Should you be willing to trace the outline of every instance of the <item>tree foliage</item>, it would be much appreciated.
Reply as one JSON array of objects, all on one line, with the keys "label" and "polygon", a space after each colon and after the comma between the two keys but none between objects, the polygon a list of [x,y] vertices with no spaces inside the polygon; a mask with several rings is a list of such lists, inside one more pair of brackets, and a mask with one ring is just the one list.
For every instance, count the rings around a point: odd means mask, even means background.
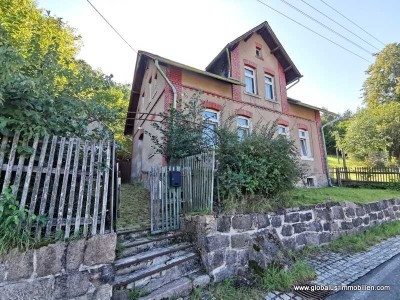
[{"label": "tree foliage", "polygon": [[[101,138],[113,134],[121,144],[126,146],[129,142],[122,134],[125,115],[128,103],[128,87],[112,81],[112,75],[108,76],[93,68],[85,62],[76,58],[81,44],[80,38],[71,27],[58,18],[51,16],[49,11],[38,10],[34,1],[30,0],[0,0],[0,63],[1,67],[0,78],[0,134],[10,134],[16,130],[20,130],[24,136],[31,136],[35,134],[55,134],[59,135]],[[95,125],[95,130],[88,130]]]},{"label": "tree foliage", "polygon": [[370,107],[393,102],[400,102],[400,43],[393,43],[388,45],[377,54],[375,63],[370,66],[366,72],[368,76],[364,84],[364,102]]},{"label": "tree foliage", "polygon": [[359,159],[366,160],[371,166],[387,164],[398,163],[400,159],[400,44],[393,43],[386,46],[381,52],[376,55],[376,60],[374,64],[370,66],[366,72],[368,76],[364,84],[364,102],[367,106],[360,110],[351,120],[344,136],[339,142],[342,147],[350,154]]}]

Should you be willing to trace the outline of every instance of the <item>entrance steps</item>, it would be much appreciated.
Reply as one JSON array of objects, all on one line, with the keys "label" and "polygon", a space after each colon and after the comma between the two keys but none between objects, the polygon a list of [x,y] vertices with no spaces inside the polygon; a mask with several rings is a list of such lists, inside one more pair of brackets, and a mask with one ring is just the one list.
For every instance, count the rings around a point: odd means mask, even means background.
[{"label": "entrance steps", "polygon": [[123,300],[132,298],[132,294],[140,295],[139,299],[147,300],[154,299],[168,299],[176,297],[188,295],[193,288],[209,284],[209,276],[203,273],[200,258],[192,243],[188,242],[186,236],[179,232],[166,233],[158,235],[150,235],[150,229],[144,228],[145,229],[126,230],[122,230],[117,233],[119,246],[118,257],[114,264],[116,274],[114,282],[114,294],[113,299]]}]

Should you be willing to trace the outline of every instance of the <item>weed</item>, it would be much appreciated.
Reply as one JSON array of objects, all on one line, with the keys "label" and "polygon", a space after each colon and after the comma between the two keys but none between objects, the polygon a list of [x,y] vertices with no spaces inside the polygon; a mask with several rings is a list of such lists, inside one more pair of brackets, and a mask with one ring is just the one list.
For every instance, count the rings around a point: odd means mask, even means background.
[{"label": "weed", "polygon": [[12,194],[12,187],[4,190],[0,196],[0,255],[8,252],[14,248],[24,251],[35,246],[37,242],[30,229],[30,224],[34,222],[40,224],[44,224],[46,220],[42,217],[37,216],[33,214],[29,215],[27,209],[20,209],[17,201],[15,195]]},{"label": "weed", "polygon": [[297,261],[287,270],[272,264],[262,274],[259,279],[260,280],[260,284],[265,290],[270,291],[278,290],[283,291],[287,291],[292,285],[305,283],[317,277],[315,273],[304,261]]}]

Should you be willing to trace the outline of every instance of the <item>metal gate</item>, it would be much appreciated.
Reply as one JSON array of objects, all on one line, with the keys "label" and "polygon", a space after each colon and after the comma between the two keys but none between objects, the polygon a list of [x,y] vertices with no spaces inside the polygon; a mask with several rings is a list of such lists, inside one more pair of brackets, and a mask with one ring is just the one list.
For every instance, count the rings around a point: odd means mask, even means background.
[{"label": "metal gate", "polygon": [[150,185],[151,211],[151,233],[156,233],[170,231],[179,229],[180,221],[179,220],[182,202],[182,190],[180,186],[178,187],[171,186],[170,181],[170,177],[171,171],[180,171],[180,167],[164,167],[156,166],[151,168],[149,179]]}]

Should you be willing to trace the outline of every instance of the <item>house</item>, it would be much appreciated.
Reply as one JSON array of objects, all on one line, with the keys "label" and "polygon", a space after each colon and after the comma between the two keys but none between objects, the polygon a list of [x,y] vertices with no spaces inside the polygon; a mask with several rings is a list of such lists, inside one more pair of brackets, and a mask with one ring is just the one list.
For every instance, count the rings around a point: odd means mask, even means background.
[{"label": "house", "polygon": [[321,129],[321,109],[292,98],[287,97],[287,89],[297,83],[302,76],[266,21],[227,44],[203,71],[144,51],[139,51],[136,64],[128,113],[125,128],[125,135],[133,135],[131,177],[139,178],[148,171],[152,165],[164,163],[161,155],[154,152],[150,138],[144,131],[154,131],[151,124],[156,114],[165,111],[179,99],[187,100],[195,93],[202,91],[201,97],[210,126],[219,126],[222,109],[236,115],[238,135],[250,134],[252,124],[259,122],[276,121],[278,126],[278,134],[290,136],[297,144],[301,158],[309,166],[310,172],[307,182],[309,186],[323,186],[327,184],[326,175],[326,166]]}]

